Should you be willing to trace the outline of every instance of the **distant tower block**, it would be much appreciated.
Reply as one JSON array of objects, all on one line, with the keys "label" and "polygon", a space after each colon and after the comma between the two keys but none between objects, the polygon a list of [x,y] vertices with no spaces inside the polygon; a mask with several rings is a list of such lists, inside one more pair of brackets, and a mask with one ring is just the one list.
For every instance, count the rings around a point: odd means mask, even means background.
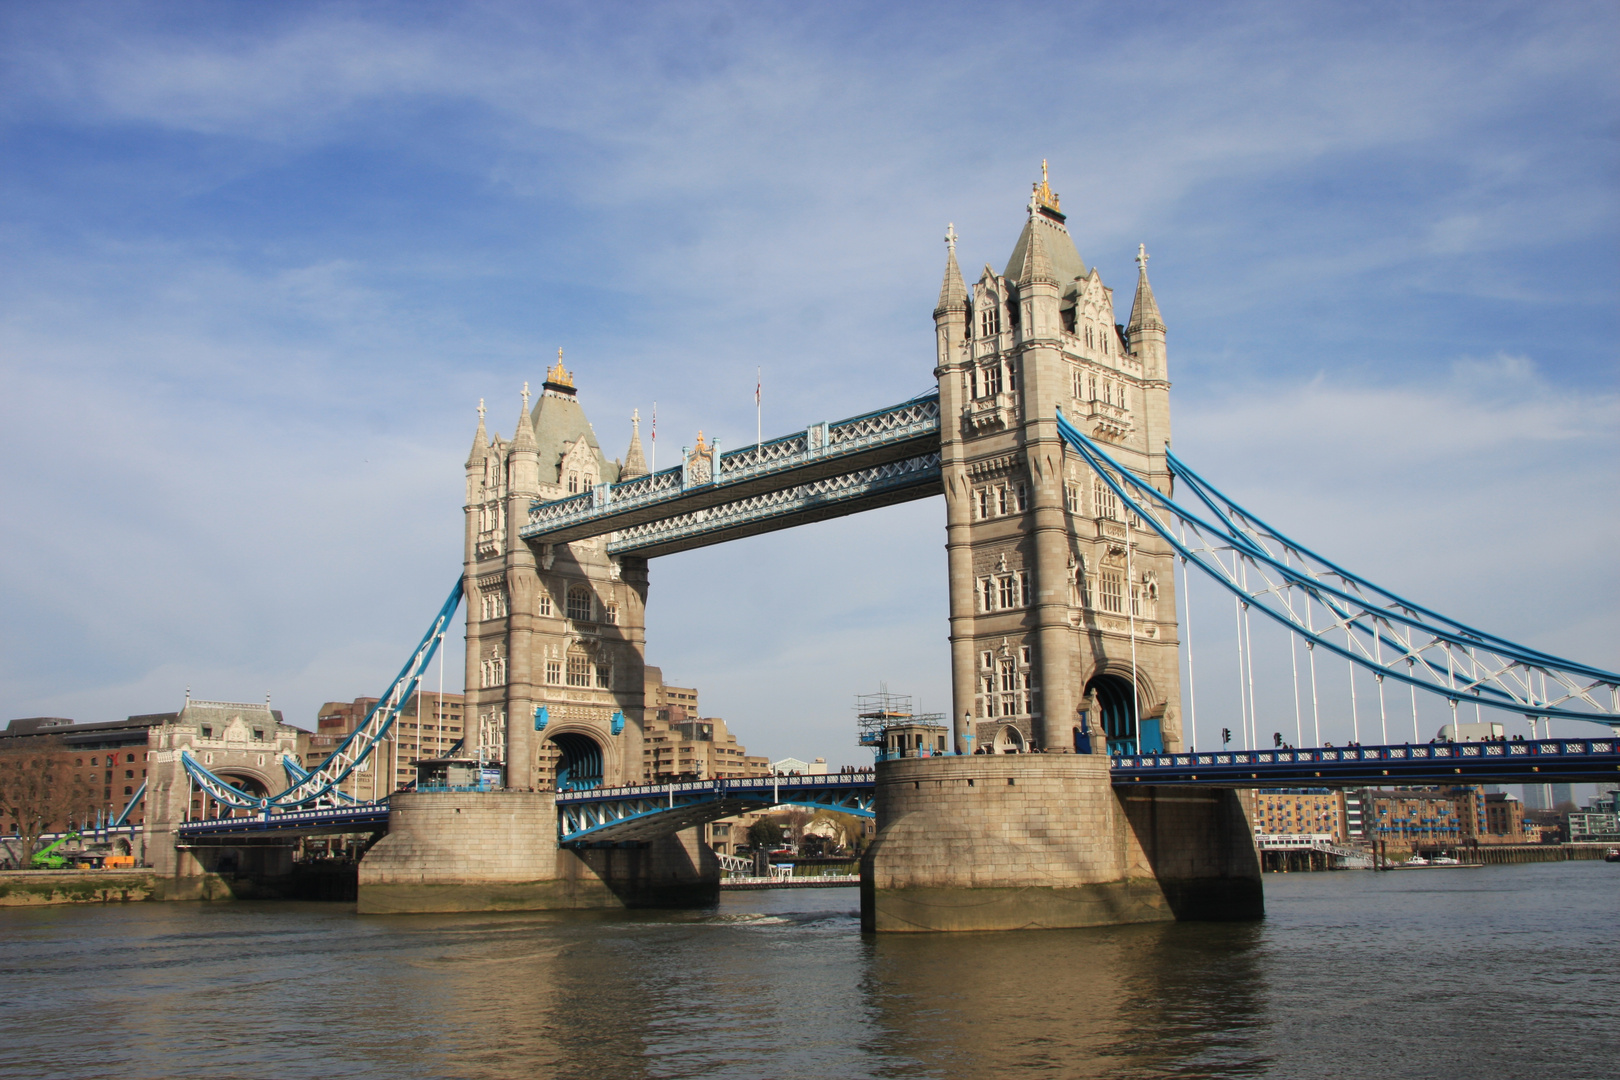
[{"label": "distant tower block", "polygon": [[1181,747],[1178,650],[1172,552],[1155,536],[1127,520],[1117,500],[1061,442],[1053,419],[1057,410],[1107,446],[1115,458],[1168,491],[1164,452],[1170,436],[1165,330],[1147,277],[1145,248],[1139,248],[1136,295],[1129,324],[1116,324],[1111,291],[1079,255],[1042,167],[1043,177],[1031,193],[1026,221],[1003,274],[986,265],[970,290],[957,264],[955,226],[947,231],[947,265],[935,317],[949,572],[954,728],[958,750],[1072,752],[1083,747],[1124,749],[1169,749]]}]

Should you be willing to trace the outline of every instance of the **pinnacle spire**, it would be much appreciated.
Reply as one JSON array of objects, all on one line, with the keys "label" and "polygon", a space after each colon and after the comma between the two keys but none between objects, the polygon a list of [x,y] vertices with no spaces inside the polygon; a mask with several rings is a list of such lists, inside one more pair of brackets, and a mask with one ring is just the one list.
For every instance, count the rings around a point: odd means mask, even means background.
[{"label": "pinnacle spire", "polygon": [[1147,276],[1147,261],[1150,256],[1145,252],[1145,244],[1139,244],[1139,252],[1136,260],[1139,266],[1139,276],[1127,330],[1134,331],[1147,329],[1163,331],[1165,327]]},{"label": "pinnacle spire", "polygon": [[956,257],[955,249],[957,236],[954,231],[954,222],[948,226],[945,238],[948,249],[947,264],[938,303],[936,309],[936,314],[954,310],[964,310],[966,306],[966,290]]},{"label": "pinnacle spire", "polygon": [[649,473],[639,434],[639,410],[633,410],[632,418],[632,435],[624,462],[619,472],[619,483],[644,476]]},{"label": "pinnacle spire", "polygon": [[536,451],[538,448],[530,415],[529,404],[530,394],[528,382],[524,382],[522,394],[523,403],[511,447],[512,451]]},{"label": "pinnacle spire", "polygon": [[477,409],[479,420],[469,457],[466,463],[468,467],[481,466],[488,456],[489,442],[485,426],[485,401],[481,398]]}]

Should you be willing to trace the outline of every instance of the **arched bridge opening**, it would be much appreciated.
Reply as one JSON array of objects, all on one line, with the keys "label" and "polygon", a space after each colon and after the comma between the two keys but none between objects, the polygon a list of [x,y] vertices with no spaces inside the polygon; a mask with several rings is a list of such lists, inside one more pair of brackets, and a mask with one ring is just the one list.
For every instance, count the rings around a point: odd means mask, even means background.
[{"label": "arched bridge opening", "polygon": [[576,732],[562,732],[550,737],[560,754],[556,774],[555,788],[558,792],[592,790],[603,784],[603,752],[601,746],[590,736]]}]

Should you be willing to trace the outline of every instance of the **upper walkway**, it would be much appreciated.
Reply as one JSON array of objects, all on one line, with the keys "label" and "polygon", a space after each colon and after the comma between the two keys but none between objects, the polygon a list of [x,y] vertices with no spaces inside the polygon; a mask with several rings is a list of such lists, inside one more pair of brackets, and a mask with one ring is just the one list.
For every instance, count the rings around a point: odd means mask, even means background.
[{"label": "upper walkway", "polygon": [[607,551],[649,558],[937,494],[941,490],[939,398],[936,391],[890,407],[835,422],[818,423],[791,435],[721,454],[716,447],[701,455],[688,454],[679,466],[618,484],[602,484],[570,498],[534,503],[520,537],[533,544],[565,543],[613,533]]}]

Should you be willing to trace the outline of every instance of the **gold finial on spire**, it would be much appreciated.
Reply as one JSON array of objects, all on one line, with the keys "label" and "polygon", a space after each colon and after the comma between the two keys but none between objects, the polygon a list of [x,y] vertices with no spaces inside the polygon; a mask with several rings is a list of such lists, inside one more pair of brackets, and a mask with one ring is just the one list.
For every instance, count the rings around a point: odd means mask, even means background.
[{"label": "gold finial on spire", "polygon": [[707,448],[705,443],[703,431],[700,429],[697,435],[696,446],[693,452],[700,454],[706,452]]},{"label": "gold finial on spire", "polygon": [[1035,198],[1041,206],[1056,211],[1060,211],[1059,197],[1051,189],[1048,178],[1048,165],[1046,159],[1042,160],[1042,179],[1039,185],[1034,185]]},{"label": "gold finial on spire", "polygon": [[564,390],[574,390],[574,384],[571,373],[563,367],[563,348],[559,346],[557,364],[548,372],[544,386]]}]

